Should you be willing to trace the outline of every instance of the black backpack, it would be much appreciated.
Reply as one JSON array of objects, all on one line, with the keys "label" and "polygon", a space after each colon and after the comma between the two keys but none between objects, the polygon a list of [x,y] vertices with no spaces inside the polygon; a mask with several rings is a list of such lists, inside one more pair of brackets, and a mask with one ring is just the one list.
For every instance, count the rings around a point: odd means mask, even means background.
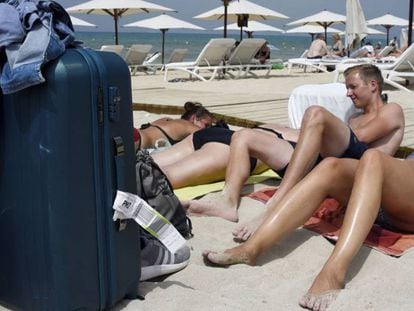
[{"label": "black backpack", "polygon": [[137,190],[137,195],[143,199],[156,210],[172,223],[184,238],[188,238],[192,237],[192,228],[190,219],[186,215],[186,213],[178,198],[174,193],[170,183],[165,175],[146,150],[138,150],[136,157],[136,168]]}]

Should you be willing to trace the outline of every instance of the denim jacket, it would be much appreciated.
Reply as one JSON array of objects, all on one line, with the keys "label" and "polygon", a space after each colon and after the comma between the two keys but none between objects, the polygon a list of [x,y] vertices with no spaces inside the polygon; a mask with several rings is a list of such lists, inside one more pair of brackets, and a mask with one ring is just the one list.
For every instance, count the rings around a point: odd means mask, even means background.
[{"label": "denim jacket", "polygon": [[13,93],[33,85],[39,84],[45,81],[41,71],[43,65],[63,54],[66,48],[74,42],[74,30],[69,16],[65,10],[57,2],[51,1],[21,0],[8,0],[4,1],[0,0],[0,21],[0,66],[1,70],[0,83],[1,88],[4,94]]}]

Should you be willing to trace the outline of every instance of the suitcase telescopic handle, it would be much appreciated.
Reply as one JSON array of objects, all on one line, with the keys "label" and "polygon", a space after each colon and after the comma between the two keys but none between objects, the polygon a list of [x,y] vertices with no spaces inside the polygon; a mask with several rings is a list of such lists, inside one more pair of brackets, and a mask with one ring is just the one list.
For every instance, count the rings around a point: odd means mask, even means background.
[{"label": "suitcase telescopic handle", "polygon": [[[117,182],[115,189],[125,191],[127,190],[125,186],[125,178],[124,174],[125,170],[125,149],[122,137],[118,136],[117,136],[113,138],[115,149],[115,154],[114,156],[115,160],[116,180],[116,184]],[[127,220],[117,220],[117,227],[118,231],[124,231],[127,225]]]}]

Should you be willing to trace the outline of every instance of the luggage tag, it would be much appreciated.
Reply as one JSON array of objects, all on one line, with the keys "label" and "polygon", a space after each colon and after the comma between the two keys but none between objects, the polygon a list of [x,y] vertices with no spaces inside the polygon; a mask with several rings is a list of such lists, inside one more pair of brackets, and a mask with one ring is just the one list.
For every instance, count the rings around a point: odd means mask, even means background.
[{"label": "luggage tag", "polygon": [[162,242],[167,249],[173,253],[185,245],[186,241],[171,223],[154,209],[144,200],[137,195],[121,191],[118,190],[114,203],[113,208],[115,211],[113,217],[114,222],[119,219],[122,220],[128,218],[135,220],[140,226]]}]

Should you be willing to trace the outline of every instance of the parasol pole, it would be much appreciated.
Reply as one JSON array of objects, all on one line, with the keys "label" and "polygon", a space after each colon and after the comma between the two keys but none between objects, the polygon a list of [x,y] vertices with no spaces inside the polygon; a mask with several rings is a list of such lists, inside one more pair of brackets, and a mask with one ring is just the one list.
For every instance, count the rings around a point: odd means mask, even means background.
[{"label": "parasol pole", "polygon": [[118,11],[116,8],[114,11],[113,19],[114,17],[115,31],[115,44],[118,45]]},{"label": "parasol pole", "polygon": [[412,42],[412,33],[413,15],[413,0],[410,0],[409,7],[409,16],[408,33],[408,46],[410,46]]},{"label": "parasol pole", "polygon": [[222,0],[224,5],[224,35],[223,33],[224,38],[227,38],[227,12],[229,1],[230,0]]},{"label": "parasol pole", "polygon": [[169,30],[167,29],[161,29],[162,35],[162,63],[164,66],[164,60],[165,44],[165,32]]}]

